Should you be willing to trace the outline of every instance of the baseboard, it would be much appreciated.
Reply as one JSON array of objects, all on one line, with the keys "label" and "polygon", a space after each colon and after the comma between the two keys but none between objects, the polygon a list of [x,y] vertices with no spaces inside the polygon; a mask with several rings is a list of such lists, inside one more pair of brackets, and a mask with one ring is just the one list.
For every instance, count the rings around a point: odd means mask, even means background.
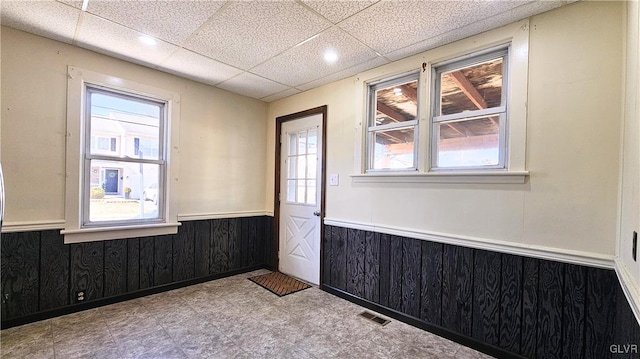
[{"label": "baseboard", "polygon": [[616,265],[615,270],[622,289],[631,309],[634,314],[636,320],[640,325],[640,294],[638,291],[637,286],[633,285],[634,281],[633,277],[624,264],[619,258],[616,258],[615,263]]},{"label": "baseboard", "polygon": [[460,334],[439,326],[425,322],[419,319],[369,301],[361,298],[337,288],[323,284],[321,284],[320,289],[326,292],[334,295],[371,310],[413,326],[450,340],[470,348],[492,356],[496,358],[525,358],[525,357],[505,350],[501,348],[494,346]]},{"label": "baseboard", "polygon": [[373,224],[344,220],[325,218],[323,224],[328,225],[374,232],[424,240],[478,249],[542,259],[606,269],[615,269],[614,256],[559,248],[523,244],[477,237],[465,236],[454,234],[433,232],[409,228]]},{"label": "baseboard", "polygon": [[148,288],[111,297],[98,299],[84,303],[80,303],[45,311],[39,312],[16,318],[0,321],[0,329],[5,329],[47,319],[107,305],[146,296],[163,292],[222,278],[245,273],[261,269],[266,269],[267,265],[257,265],[223,273],[205,276]]}]

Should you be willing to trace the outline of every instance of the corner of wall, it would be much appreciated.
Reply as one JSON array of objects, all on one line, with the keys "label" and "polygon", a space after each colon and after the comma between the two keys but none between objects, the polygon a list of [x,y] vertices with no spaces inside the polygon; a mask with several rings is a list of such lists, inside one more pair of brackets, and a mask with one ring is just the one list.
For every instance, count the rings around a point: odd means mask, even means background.
[{"label": "corner of wall", "polygon": [[640,232],[640,109],[640,72],[638,68],[640,63],[640,8],[637,1],[626,2],[626,11],[625,16],[622,20],[626,27],[625,37],[620,41],[624,41],[623,72],[622,122],[620,158],[621,162],[619,189],[618,230],[616,242],[616,272],[622,288],[637,321],[640,322],[640,264],[632,258],[631,249],[635,247],[632,242],[632,232]]}]

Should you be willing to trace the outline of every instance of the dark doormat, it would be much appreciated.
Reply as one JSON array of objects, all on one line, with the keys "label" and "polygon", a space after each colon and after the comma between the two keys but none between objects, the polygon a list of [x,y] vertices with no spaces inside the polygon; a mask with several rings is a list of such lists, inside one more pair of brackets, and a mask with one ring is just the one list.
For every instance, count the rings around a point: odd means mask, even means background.
[{"label": "dark doormat", "polygon": [[309,285],[279,272],[273,272],[267,274],[250,277],[249,280],[259,285],[277,295],[281,297],[293,293],[312,287]]}]

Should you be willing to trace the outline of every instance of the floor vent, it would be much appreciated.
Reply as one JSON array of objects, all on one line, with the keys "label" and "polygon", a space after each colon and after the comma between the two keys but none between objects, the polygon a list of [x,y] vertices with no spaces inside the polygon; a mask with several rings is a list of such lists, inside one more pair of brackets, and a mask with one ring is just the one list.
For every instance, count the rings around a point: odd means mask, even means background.
[{"label": "floor vent", "polygon": [[383,326],[387,325],[390,321],[374,314],[366,311],[364,311],[359,315],[365,318],[375,322]]}]

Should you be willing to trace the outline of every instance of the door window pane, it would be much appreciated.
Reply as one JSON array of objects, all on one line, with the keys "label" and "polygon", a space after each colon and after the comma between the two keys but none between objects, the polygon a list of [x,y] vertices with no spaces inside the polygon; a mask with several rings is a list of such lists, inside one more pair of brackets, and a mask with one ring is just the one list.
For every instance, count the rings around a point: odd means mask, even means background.
[{"label": "door window pane", "polygon": [[317,181],[315,180],[307,180],[306,186],[307,190],[307,196],[306,203],[315,205],[316,203],[316,185]]},{"label": "door window pane", "polygon": [[316,203],[315,195],[316,191],[315,187],[317,172],[317,128],[312,128],[291,133],[286,136],[289,142],[286,146],[289,152],[286,159],[287,163],[286,200],[290,203],[308,204],[312,205]]},{"label": "door window pane", "polygon": [[317,129],[314,128],[309,130],[307,139],[308,143],[308,148],[307,153],[312,154],[318,153],[317,152]]}]

